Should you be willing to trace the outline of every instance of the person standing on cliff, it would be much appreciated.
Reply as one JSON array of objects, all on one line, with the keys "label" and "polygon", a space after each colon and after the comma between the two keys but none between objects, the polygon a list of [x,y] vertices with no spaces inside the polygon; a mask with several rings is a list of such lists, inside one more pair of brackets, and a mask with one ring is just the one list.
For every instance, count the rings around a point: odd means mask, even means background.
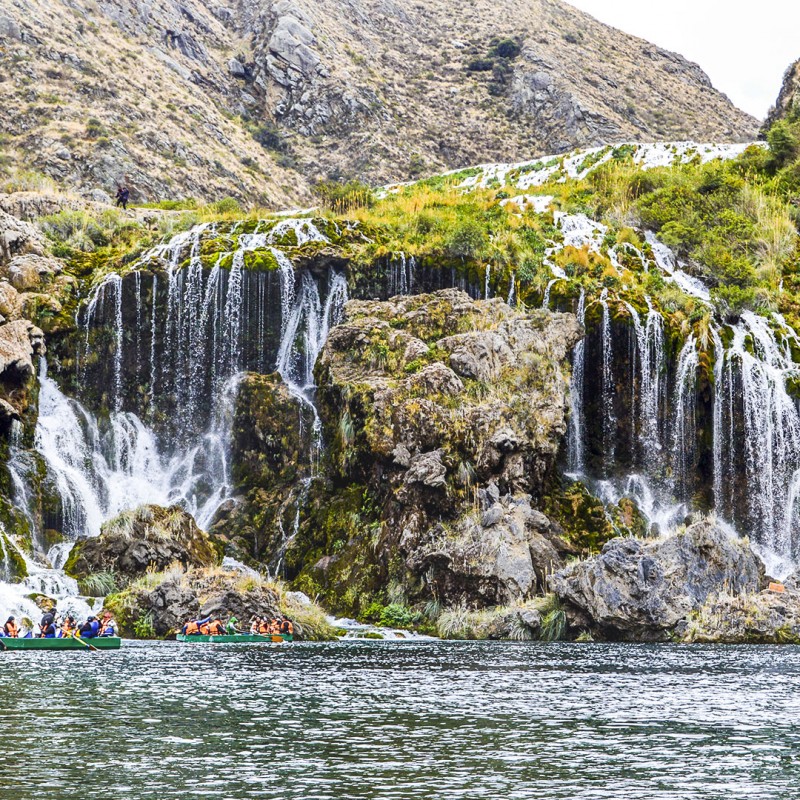
[{"label": "person standing on cliff", "polygon": [[130,194],[129,190],[126,185],[117,186],[118,188],[116,195],[116,206],[118,207],[122,206],[123,210],[127,210],[127,206],[129,199]]}]

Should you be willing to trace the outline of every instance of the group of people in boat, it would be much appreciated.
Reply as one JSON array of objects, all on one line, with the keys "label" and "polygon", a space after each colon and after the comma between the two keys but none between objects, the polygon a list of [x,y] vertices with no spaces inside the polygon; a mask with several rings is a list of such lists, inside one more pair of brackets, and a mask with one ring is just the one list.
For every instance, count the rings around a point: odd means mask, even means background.
[{"label": "group of people in boat", "polygon": [[291,620],[279,616],[271,619],[255,616],[251,618],[250,633],[254,635],[294,635],[294,626]]},{"label": "group of people in boat", "polygon": [[[216,636],[241,634],[247,632],[238,628],[238,620],[232,615],[224,625],[218,613],[201,619],[196,619],[186,622],[182,628],[181,633],[188,636],[197,635],[209,635]],[[253,635],[294,635],[294,625],[288,618],[278,617],[270,619],[258,616],[252,616],[249,633]]]},{"label": "group of people in boat", "polygon": [[59,615],[54,607],[45,612],[39,623],[38,631],[27,629],[13,616],[9,616],[0,632],[0,637],[11,638],[63,638],[72,636],[84,639],[100,637],[115,637],[119,635],[117,624],[111,612],[106,610],[101,616],[89,615],[84,623],[79,625],[72,614],[66,613]]}]

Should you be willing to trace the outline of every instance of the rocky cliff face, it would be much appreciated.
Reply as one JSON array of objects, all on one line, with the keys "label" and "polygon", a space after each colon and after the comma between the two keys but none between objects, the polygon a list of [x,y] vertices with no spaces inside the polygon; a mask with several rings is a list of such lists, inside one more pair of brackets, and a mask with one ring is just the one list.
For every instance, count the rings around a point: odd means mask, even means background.
[{"label": "rocky cliff face", "polygon": [[779,120],[785,118],[793,109],[797,109],[800,98],[800,58],[789,67],[784,75],[782,86],[775,104],[771,109],[764,124],[762,131],[767,132],[772,125]]},{"label": "rocky cliff face", "polygon": [[456,289],[427,295],[348,303],[345,321],[333,330],[317,365],[318,401],[328,446],[323,477],[312,486],[309,515],[287,546],[289,570],[301,572],[297,584],[324,594],[335,608],[351,611],[386,590],[413,599],[436,597],[444,602],[504,603],[526,599],[542,588],[544,574],[559,565],[570,548],[560,529],[534,508],[554,463],[565,428],[565,366],[568,353],[581,334],[574,315],[514,311],[501,300],[475,301]]},{"label": "rocky cliff face", "polygon": [[306,199],[308,178],[350,176],[385,182],[482,161],[496,161],[624,139],[747,139],[755,135],[756,123],[713,89],[703,71],[685,59],[608,27],[558,0],[528,0],[509,6],[478,0],[462,15],[438,0],[421,5],[388,0],[232,2],[105,0],[101,3],[29,0],[22,4],[0,0],[0,94],[5,170],[34,169],[101,201],[123,180],[131,186],[134,199],[194,196],[215,199],[231,193],[251,202],[279,204]]}]

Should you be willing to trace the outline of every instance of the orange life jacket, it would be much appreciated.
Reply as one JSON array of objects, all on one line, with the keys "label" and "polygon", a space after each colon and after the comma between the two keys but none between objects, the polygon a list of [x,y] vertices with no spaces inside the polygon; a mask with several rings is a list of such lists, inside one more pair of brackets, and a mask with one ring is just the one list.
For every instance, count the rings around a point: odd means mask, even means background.
[{"label": "orange life jacket", "polygon": [[192,621],[187,624],[186,629],[186,635],[196,635],[201,633],[199,626],[196,622]]},{"label": "orange life jacket", "polygon": [[209,627],[209,631],[211,635],[224,635],[225,631],[223,626],[220,620],[215,620],[210,623]]},{"label": "orange life jacket", "polygon": [[287,620],[288,628],[288,632],[291,636],[294,632],[294,627],[292,622],[289,620],[288,622]]},{"label": "orange life jacket", "polygon": [[263,635],[268,635],[270,632],[270,626],[266,621],[262,621],[259,625],[259,633]]},{"label": "orange life jacket", "polygon": [[18,634],[18,628],[14,622],[9,622],[3,627],[5,627],[7,635],[12,638],[17,638]]},{"label": "orange life jacket", "polygon": [[205,623],[200,626],[199,631],[201,635],[208,635],[210,634],[210,630],[209,625],[208,623]]}]

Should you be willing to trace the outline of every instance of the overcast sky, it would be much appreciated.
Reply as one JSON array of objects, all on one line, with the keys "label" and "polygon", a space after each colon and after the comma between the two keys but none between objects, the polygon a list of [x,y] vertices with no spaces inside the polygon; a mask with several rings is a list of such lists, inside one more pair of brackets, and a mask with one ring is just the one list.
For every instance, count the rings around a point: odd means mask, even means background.
[{"label": "overcast sky", "polygon": [[776,99],[783,74],[790,63],[800,57],[800,0],[757,0],[751,3],[740,0],[567,0],[573,5],[587,12],[601,21],[679,53],[696,62],[706,71],[716,88],[727,94],[736,105],[761,119]]}]

